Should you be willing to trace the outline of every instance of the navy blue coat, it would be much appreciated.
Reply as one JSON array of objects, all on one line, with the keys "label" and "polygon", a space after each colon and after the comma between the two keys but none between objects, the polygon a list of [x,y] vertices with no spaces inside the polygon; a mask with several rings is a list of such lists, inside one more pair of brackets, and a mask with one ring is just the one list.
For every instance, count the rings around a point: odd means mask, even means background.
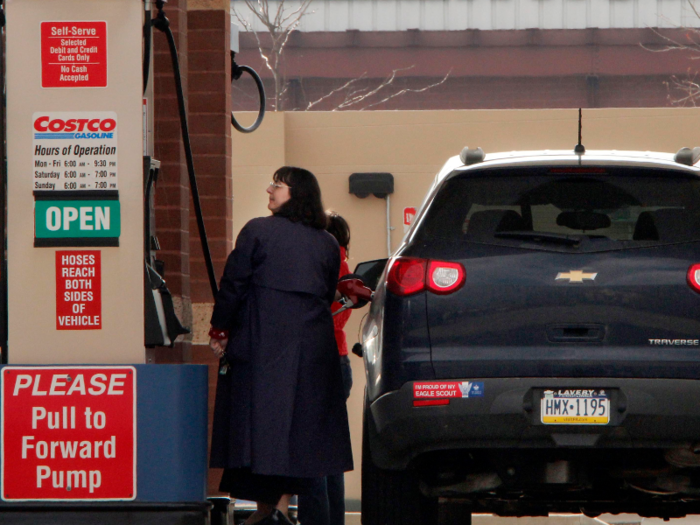
[{"label": "navy blue coat", "polygon": [[255,474],[301,477],[317,477],[341,473],[352,469],[352,456],[339,359],[330,307],[335,293],[340,263],[338,243],[330,234],[281,217],[272,216],[250,220],[241,231],[226,264],[211,322],[215,328],[231,330],[226,352],[231,371],[218,379],[212,438],[211,467],[250,467]]}]

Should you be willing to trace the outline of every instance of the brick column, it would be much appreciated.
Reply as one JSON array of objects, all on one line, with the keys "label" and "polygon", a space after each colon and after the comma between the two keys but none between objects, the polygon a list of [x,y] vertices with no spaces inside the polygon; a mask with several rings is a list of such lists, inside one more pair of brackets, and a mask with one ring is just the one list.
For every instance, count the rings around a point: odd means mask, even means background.
[{"label": "brick column", "polygon": [[[192,326],[190,291],[189,205],[190,201],[189,185],[184,151],[182,143],[177,98],[169,48],[165,34],[153,29],[154,52],[155,132],[154,157],[161,161],[161,170],[155,193],[156,209],[156,231],[161,247],[156,256],[165,262],[165,279],[174,299],[177,313],[184,326]],[[169,0],[165,8],[178,50],[184,95],[187,103],[188,89],[187,0]],[[189,362],[191,358],[191,336],[186,336],[182,342],[177,343],[173,349],[160,347],[155,349],[155,361],[159,363]]]},{"label": "brick column", "polygon": [[[202,210],[218,284],[227,257],[232,248],[232,221],[231,110],[230,59],[229,51],[230,23],[228,0],[190,0],[188,16],[190,130]],[[192,349],[193,362],[210,365],[209,399],[210,433],[218,364],[208,346],[208,331],[213,299],[202,251],[193,206],[190,210],[191,294],[195,330]],[[217,494],[221,471],[211,469],[209,475],[209,494]]]}]

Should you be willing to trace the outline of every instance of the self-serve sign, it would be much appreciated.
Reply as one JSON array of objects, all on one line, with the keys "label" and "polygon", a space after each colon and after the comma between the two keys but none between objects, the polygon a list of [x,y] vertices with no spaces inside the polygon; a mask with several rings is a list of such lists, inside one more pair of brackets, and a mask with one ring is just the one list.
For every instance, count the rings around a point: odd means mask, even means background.
[{"label": "self-serve sign", "polygon": [[40,200],[35,202],[35,234],[37,238],[118,238],[120,234],[120,206],[118,200],[68,200],[62,201]]}]

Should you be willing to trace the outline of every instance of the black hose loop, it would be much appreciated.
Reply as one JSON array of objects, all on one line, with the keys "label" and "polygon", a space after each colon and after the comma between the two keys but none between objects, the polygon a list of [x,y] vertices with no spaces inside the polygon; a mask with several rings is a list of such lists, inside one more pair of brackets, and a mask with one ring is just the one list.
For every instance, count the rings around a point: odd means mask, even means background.
[{"label": "black hose loop", "polygon": [[231,122],[235,129],[242,133],[250,133],[256,130],[262,122],[265,114],[266,104],[266,99],[264,87],[261,79],[255,70],[248,66],[240,66],[235,62],[234,57],[235,53],[231,52],[232,63],[231,68],[231,77],[232,81],[237,80],[240,78],[243,72],[247,72],[254,80],[258,89],[260,102],[260,106],[257,119],[251,126],[245,127],[238,123],[233,113],[231,113]]},{"label": "black hose loop", "polygon": [[[162,2],[160,2],[158,17],[154,21],[154,27],[165,33],[169,46],[176,88],[183,144],[185,152],[192,199],[193,201],[203,255],[213,297],[217,298],[218,288],[204,223],[194,166],[186,111],[177,49],[174,37],[167,18],[162,11]],[[166,23],[160,23],[162,19]]]}]

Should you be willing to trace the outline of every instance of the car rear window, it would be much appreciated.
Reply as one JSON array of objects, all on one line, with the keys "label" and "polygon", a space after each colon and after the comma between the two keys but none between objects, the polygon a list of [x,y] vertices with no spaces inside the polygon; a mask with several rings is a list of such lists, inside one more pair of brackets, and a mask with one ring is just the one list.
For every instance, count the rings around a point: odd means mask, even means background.
[{"label": "car rear window", "polygon": [[630,248],[650,245],[699,241],[700,237],[700,179],[688,174],[666,170],[630,168],[523,168],[504,170],[491,170],[454,176],[443,185],[429,207],[415,238],[419,242],[471,242],[517,246],[535,249],[575,249],[579,251],[593,251]]}]

